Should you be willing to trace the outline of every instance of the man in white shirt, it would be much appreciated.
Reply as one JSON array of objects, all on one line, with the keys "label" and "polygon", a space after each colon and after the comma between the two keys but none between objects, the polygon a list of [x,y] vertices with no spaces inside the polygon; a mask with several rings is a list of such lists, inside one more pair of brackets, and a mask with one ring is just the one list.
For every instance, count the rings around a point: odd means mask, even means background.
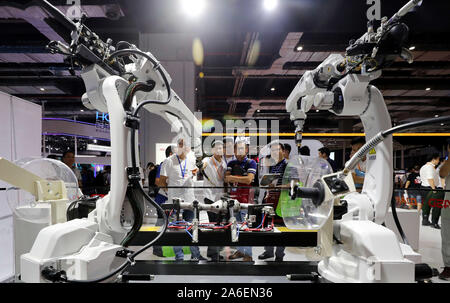
[{"label": "man in white shirt", "polygon": [[443,188],[441,189],[445,188],[445,178],[441,178],[440,175],[440,170],[442,167],[444,163],[444,161],[445,160],[441,159],[442,160],[438,167],[437,166],[436,171],[439,177],[439,182],[437,186],[439,188]]},{"label": "man in white shirt", "polygon": [[[167,188],[162,188],[167,185],[161,183],[161,171],[164,164],[163,160],[157,168],[155,182],[156,186],[158,186],[158,190],[157,193],[155,197],[155,202],[156,202],[160,205],[166,202],[168,196],[167,192]],[[175,150],[176,146],[168,146],[165,151],[165,153],[166,159],[173,155],[173,151]]]},{"label": "man in white shirt", "polygon": [[[205,176],[204,183],[203,183],[205,187],[223,187],[224,183],[224,176],[227,169],[227,165],[224,158],[223,153],[223,143],[217,140],[213,142],[212,147],[213,156],[202,159],[203,164],[203,168],[202,170]],[[222,198],[224,192],[223,188],[220,189],[206,188],[203,190],[205,198],[216,201]]]},{"label": "man in white shirt", "polygon": [[[196,173],[197,169],[189,157],[187,157],[188,150],[185,145],[183,139],[179,139],[176,149],[176,153],[169,157],[163,162],[160,174],[160,180],[161,186],[175,187],[177,186],[194,187],[193,178]],[[195,197],[193,188],[168,188],[168,200],[170,204],[173,198],[180,198],[189,203],[194,201]]]},{"label": "man in white shirt", "polygon": [[422,196],[426,198],[423,199],[422,212],[422,219],[423,217],[422,225],[427,226],[431,226],[437,229],[440,229],[438,223],[441,209],[437,207],[433,207],[432,214],[432,223],[429,222],[430,209],[433,204],[432,200],[429,199],[435,199],[442,198],[442,193],[430,191],[432,189],[437,189],[439,182],[439,177],[436,170],[436,166],[439,164],[440,158],[438,153],[429,156],[427,163],[421,167],[420,171],[421,187],[424,191]]},{"label": "man in white shirt", "polygon": [[[163,160],[157,167],[156,170],[155,181],[155,185],[157,186],[155,198],[155,202],[159,205],[160,205],[166,202],[168,194],[167,193],[167,188],[161,188],[166,186],[168,184],[161,184],[161,170],[163,166],[164,162]],[[159,257],[164,257],[163,253],[162,248],[161,246],[155,246],[154,244],[153,249],[153,254]],[[166,148],[165,153],[166,159],[173,155],[173,150],[175,150],[176,146],[172,146],[170,145]],[[158,218],[162,218],[160,214],[158,212]]]},{"label": "man in white shirt", "polygon": [[186,158],[187,156],[188,161],[190,161],[190,165],[196,167],[196,163],[197,161],[195,153],[189,146],[186,147],[187,153]]},{"label": "man in white shirt", "polygon": [[[450,206],[448,201],[450,201],[450,192],[446,192],[441,213],[442,214],[441,221],[441,248],[444,265],[445,266],[444,270],[440,273],[439,278],[445,280],[450,281]],[[450,191],[450,160],[447,159],[442,166],[440,170],[440,177],[445,179],[445,189]],[[447,142],[447,151],[450,155],[450,138]]]},{"label": "man in white shirt", "polygon": [[[205,177],[203,183],[204,187],[203,192],[203,197],[215,202],[222,198],[224,193],[223,188],[206,188],[209,187],[224,187],[224,176],[227,169],[227,165],[224,159],[223,150],[223,142],[218,140],[213,142],[212,147],[213,156],[205,158],[203,160],[202,172]],[[210,257],[214,261],[219,261],[224,258],[220,254],[220,247],[214,246],[209,246],[207,252],[207,257]],[[208,212],[209,222],[217,222],[218,217],[215,213]]]},{"label": "man in white shirt", "polygon": [[[190,150],[184,139],[179,139],[177,145],[175,154],[165,160],[162,166],[160,176],[160,184],[164,187],[168,186],[168,200],[170,204],[174,198],[180,198],[189,203],[193,202],[195,199],[193,178],[197,171],[198,170],[194,163],[187,156],[187,154]],[[207,260],[200,255],[199,246],[191,246],[191,251],[192,255],[190,259]],[[175,257],[177,261],[181,261],[185,258],[181,246],[174,246]],[[183,218],[187,221],[191,221],[195,214],[189,210],[183,210]],[[185,187],[183,188],[169,188],[171,187]]]}]

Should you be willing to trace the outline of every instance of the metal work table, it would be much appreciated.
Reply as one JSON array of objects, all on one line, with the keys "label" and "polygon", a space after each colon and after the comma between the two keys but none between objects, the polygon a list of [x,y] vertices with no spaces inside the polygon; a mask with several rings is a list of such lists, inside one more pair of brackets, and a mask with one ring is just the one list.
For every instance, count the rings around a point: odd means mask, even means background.
[{"label": "metal work table", "polygon": [[[279,246],[302,247],[313,247],[317,246],[317,242],[318,234],[316,230],[290,230],[284,227],[276,227],[274,231],[264,232],[247,232],[243,231],[239,232],[239,242],[231,242],[230,230],[199,230],[198,243],[192,243],[191,237],[183,230],[172,230],[168,229],[165,234],[153,245],[160,246],[250,246]],[[131,242],[129,246],[136,246],[145,245],[157,236],[158,230],[162,227],[148,226],[143,226],[141,230]]]},{"label": "metal work table", "polygon": [[[317,272],[317,266],[318,262],[308,261],[285,261],[281,262],[267,261],[246,262],[240,261],[223,261],[219,262],[197,261],[175,261],[171,260],[165,261],[150,261],[138,260],[134,266],[130,266],[124,270],[124,275],[147,275],[149,274],[159,276],[228,276],[260,276],[258,277],[273,276],[284,277],[290,274],[309,274],[313,272]],[[236,281],[232,278],[230,282]],[[212,279],[210,282],[214,282]],[[287,278],[285,281],[288,282]]]},{"label": "metal work table", "polygon": [[[201,280],[208,276],[216,276],[223,280],[226,276],[230,276],[230,281],[236,281],[237,276],[250,277],[277,277],[278,281],[290,282],[284,277],[289,274],[309,274],[317,271],[317,262],[307,261],[287,261],[279,262],[258,260],[253,262],[233,261],[222,261],[218,262],[198,261],[152,260],[138,260],[134,266],[130,266],[122,273],[127,276],[152,275],[163,277],[167,280],[169,276],[196,276]],[[284,227],[276,227],[272,232],[239,232],[239,242],[231,242],[230,230],[199,230],[198,243],[192,243],[191,237],[183,230],[169,230],[153,245],[160,246],[278,246],[303,247],[313,247],[317,246],[318,231],[314,230],[290,230]],[[157,236],[160,226],[144,226],[130,244],[130,246],[138,246],[145,245]],[[190,282],[197,282],[195,278]]]}]

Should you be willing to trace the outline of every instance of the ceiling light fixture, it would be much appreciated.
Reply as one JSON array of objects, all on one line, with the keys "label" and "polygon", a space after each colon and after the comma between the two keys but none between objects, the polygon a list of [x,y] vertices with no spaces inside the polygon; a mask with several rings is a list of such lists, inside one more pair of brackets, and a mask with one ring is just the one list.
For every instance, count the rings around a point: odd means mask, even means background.
[{"label": "ceiling light fixture", "polygon": [[429,91],[432,89],[428,87],[424,90]]},{"label": "ceiling light fixture", "polygon": [[111,148],[110,146],[106,146],[94,144],[87,144],[86,150],[91,151],[111,152]]},{"label": "ceiling light fixture", "polygon": [[296,47],[296,51],[302,51],[303,50],[303,46],[300,45]]},{"label": "ceiling light fixture", "polygon": [[278,0],[264,0],[263,5],[264,9],[267,11],[273,11],[278,5]]},{"label": "ceiling light fixture", "polygon": [[186,15],[193,18],[197,17],[202,14],[204,10],[206,5],[206,1],[204,0],[180,0],[180,5],[185,15]]},{"label": "ceiling light fixture", "polygon": [[45,88],[41,87],[40,89],[41,91],[45,91]]},{"label": "ceiling light fixture", "polygon": [[415,50],[415,46],[411,46],[410,48],[409,46],[409,50],[412,50],[410,51]]},{"label": "ceiling light fixture", "polygon": [[275,91],[275,88],[273,87],[269,90],[274,91]]}]

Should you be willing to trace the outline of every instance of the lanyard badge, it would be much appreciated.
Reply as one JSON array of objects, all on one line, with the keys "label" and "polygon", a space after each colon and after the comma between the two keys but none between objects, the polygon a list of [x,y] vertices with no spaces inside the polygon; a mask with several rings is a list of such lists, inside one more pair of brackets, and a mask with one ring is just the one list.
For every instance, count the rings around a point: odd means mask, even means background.
[{"label": "lanyard badge", "polygon": [[217,165],[215,160],[213,156],[212,159],[212,160],[216,170],[217,174],[219,178],[220,179],[218,180],[223,179],[223,169],[221,165],[223,163],[219,163],[219,166]]},{"label": "lanyard badge", "polygon": [[187,159],[185,159],[184,169],[182,169],[180,158],[179,158],[177,154],[177,158],[179,163],[181,173],[183,178],[185,177],[186,167]]}]

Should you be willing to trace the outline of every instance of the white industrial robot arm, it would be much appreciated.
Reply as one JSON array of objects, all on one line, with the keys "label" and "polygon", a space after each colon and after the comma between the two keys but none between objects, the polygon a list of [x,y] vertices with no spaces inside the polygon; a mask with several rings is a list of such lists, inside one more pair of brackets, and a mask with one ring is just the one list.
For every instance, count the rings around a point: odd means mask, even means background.
[{"label": "white industrial robot arm", "polygon": [[[110,117],[111,149],[112,147],[111,160],[112,165],[111,192],[98,205],[97,211],[93,213],[97,218],[105,232],[111,231],[115,233],[119,233],[118,238],[126,231],[123,226],[123,203],[128,183],[126,169],[139,166],[138,152],[138,143],[135,135],[139,124],[138,112],[143,108],[162,117],[171,125],[172,131],[186,140],[194,150],[197,155],[201,155],[201,124],[180,98],[170,87],[171,80],[170,76],[164,68],[151,53],[142,51],[129,43],[121,42],[128,45],[126,49],[122,49],[109,53],[106,59],[84,67],[81,74],[86,86],[86,92],[83,96],[83,102],[85,106],[109,113]],[[120,64],[120,76],[114,75],[102,67],[104,63]],[[134,122],[129,119],[134,119],[137,123],[134,127],[126,128]],[[122,64],[124,56],[132,63]]]},{"label": "white industrial robot arm", "polygon": [[[159,72],[155,67],[155,62],[158,67],[160,63],[154,57],[151,53],[146,53],[153,59],[153,63],[147,58],[143,57],[139,57],[131,64],[126,65],[126,70],[134,75],[139,82],[143,82],[154,81],[154,88],[149,92],[137,92],[134,101],[138,105],[142,103],[145,109],[150,112],[158,115],[167,121],[171,126],[171,131],[184,138],[188,141],[198,157],[202,155],[201,143],[202,127],[200,122],[177,94],[171,89],[169,94],[166,83],[171,83],[171,77],[161,65]],[[146,103],[149,99],[157,102]]]},{"label": "white industrial robot arm", "polygon": [[[390,117],[382,96],[378,89],[368,84],[380,76],[382,68],[390,64],[399,56],[412,63],[412,55],[403,47],[408,34],[408,28],[403,23],[399,23],[399,18],[421,3],[417,0],[411,0],[394,15],[391,19],[383,18],[380,28],[375,32],[373,28],[373,24],[369,22],[367,32],[347,48],[345,57],[339,54],[332,54],[314,70],[305,72],[287,99],[286,108],[296,128],[296,143],[299,148],[301,143],[303,127],[307,112],[311,109],[312,105],[317,109],[327,110],[339,116],[359,116],[362,120],[367,139],[371,139],[380,132],[391,127]],[[365,181],[363,186],[362,195],[358,195],[358,201],[356,205],[361,219],[373,220],[380,224],[384,222],[392,191],[392,140],[386,140],[377,147],[369,158]],[[378,183],[377,180],[386,180]]]},{"label": "white industrial robot arm", "polygon": [[[323,201],[338,200],[347,202],[348,210],[334,224],[334,234],[340,242],[334,245],[333,250],[318,266],[319,273],[325,278],[334,282],[413,282],[415,278],[414,271],[414,262],[420,262],[420,255],[414,253],[408,245],[400,245],[394,233],[381,225],[385,220],[392,194],[393,183],[392,150],[392,137],[386,135],[391,128],[391,120],[381,92],[369,83],[381,75],[381,69],[400,57],[411,63],[413,55],[404,47],[408,34],[408,27],[398,19],[422,2],[417,0],[411,0],[390,19],[384,18],[376,32],[373,23],[369,21],[367,33],[347,47],[345,56],[331,54],[316,70],[305,73],[287,100],[286,108],[295,124],[297,145],[301,145],[301,133],[306,113],[313,105],[318,109],[328,110],[339,116],[360,116],[368,143],[359,154],[354,156],[343,171],[323,177],[315,183],[313,188],[292,188],[291,193],[293,197],[298,196],[310,198],[316,206],[320,206]],[[350,170],[367,154],[365,178],[361,193],[356,193]],[[373,261],[380,264],[379,269],[372,270]]]},{"label": "white industrial robot arm", "polygon": [[[112,150],[111,158],[112,170],[111,191],[107,197],[98,203],[98,208],[94,214],[105,232],[111,231],[120,235],[128,231],[123,226],[123,204],[130,174],[135,174],[139,172],[126,172],[127,168],[136,168],[139,164],[136,132],[139,126],[139,119],[138,112],[143,108],[164,118],[172,127],[172,131],[186,139],[197,155],[201,155],[201,124],[174,91],[170,88],[171,79],[168,73],[151,53],[141,51],[128,42],[119,42],[114,48],[109,39],[104,42],[84,25],[82,20],[74,25],[70,23],[66,26],[72,29],[72,40],[69,47],[60,42],[51,42],[49,46],[51,51],[70,55],[71,61],[83,67],[81,75],[86,87],[86,92],[82,98],[84,105],[89,108],[109,113],[110,119],[111,146]],[[53,10],[51,6],[43,1],[47,8]]]},{"label": "white industrial robot arm", "polygon": [[[75,23],[67,18],[57,9],[45,0],[40,4],[64,26],[71,31],[71,40],[69,46],[59,41],[51,41],[48,46],[50,52],[63,54],[66,61],[72,65],[82,67],[81,76],[87,89],[81,100],[86,107],[109,113],[110,119],[111,157],[111,181],[110,192],[103,198],[97,201],[95,210],[90,213],[87,220],[74,219],[68,222],[50,226],[41,230],[31,251],[21,257],[21,276],[25,282],[38,282],[46,280],[58,280],[69,281],[77,280],[102,281],[119,272],[128,264],[132,264],[135,256],[149,247],[163,234],[167,227],[167,218],[164,214],[164,224],[159,236],[138,251],[129,255],[124,263],[114,271],[110,271],[111,265],[118,251],[128,244],[141,227],[143,218],[144,201],[147,200],[163,213],[161,207],[146,194],[142,187],[139,168],[138,145],[136,135],[139,128],[139,110],[143,108],[161,116],[175,126],[174,130],[194,140],[193,146],[198,152],[200,145],[201,128],[200,124],[178,96],[170,88],[170,77],[152,54],[143,52],[127,42],[118,42],[115,48],[109,38],[105,43],[97,35],[84,25],[85,16]],[[63,270],[65,278],[61,278]]]},{"label": "white industrial robot arm", "polygon": [[313,71],[306,71],[289,96],[286,101],[286,109],[290,116],[291,121],[293,121],[296,128],[296,135],[295,140],[298,148],[302,147],[301,146],[303,127],[307,116],[306,113],[310,110],[316,99],[320,98],[322,93],[327,91],[327,84],[330,78],[339,76],[342,74],[337,71],[336,66],[342,62],[343,58],[341,55],[331,55]]},{"label": "white industrial robot arm", "polygon": [[[338,54],[331,55],[326,59],[313,71],[306,71],[289,96],[286,102],[286,109],[290,114],[291,121],[305,120],[306,114],[311,108],[313,104],[317,107],[330,105],[333,100],[327,99],[326,104],[322,104],[325,96],[318,93],[323,92],[330,91],[336,82],[348,73],[355,71],[360,71],[363,75],[368,71],[374,71],[391,62],[394,54],[387,54],[388,48],[384,47],[384,53],[377,57],[379,49],[391,37],[387,37],[391,34],[403,34],[405,31],[403,24],[399,24],[399,19],[417,6],[421,5],[422,0],[411,0],[398,11],[391,19],[383,18],[380,26],[375,33],[372,22],[368,22],[368,31],[348,47],[345,58]],[[402,41],[397,41],[401,43],[395,46],[400,50],[399,55],[410,63],[412,62],[412,54],[401,46]],[[405,37],[394,37],[400,40]],[[393,30],[392,27],[401,26]],[[302,122],[297,122],[298,126]]]}]

